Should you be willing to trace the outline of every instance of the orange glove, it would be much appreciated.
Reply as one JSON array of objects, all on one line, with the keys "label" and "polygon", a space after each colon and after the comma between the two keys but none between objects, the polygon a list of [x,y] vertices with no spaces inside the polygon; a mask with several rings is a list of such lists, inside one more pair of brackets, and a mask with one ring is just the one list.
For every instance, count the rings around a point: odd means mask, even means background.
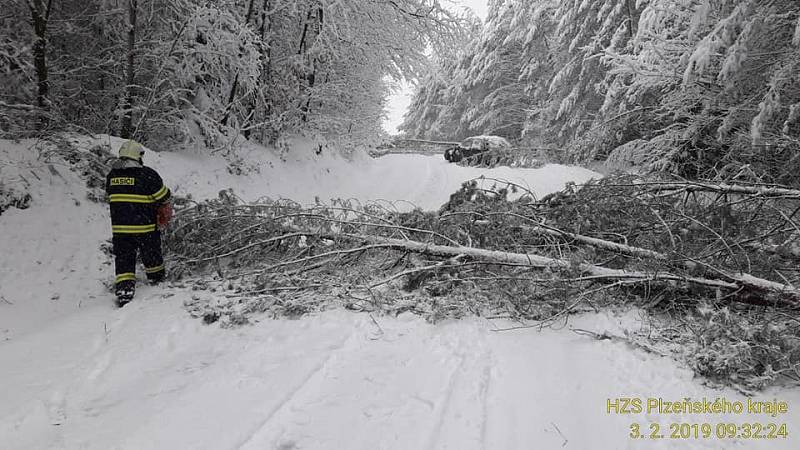
[{"label": "orange glove", "polygon": [[173,216],[173,210],[170,202],[166,202],[158,207],[157,212],[157,222],[159,230],[164,230],[167,226]]}]

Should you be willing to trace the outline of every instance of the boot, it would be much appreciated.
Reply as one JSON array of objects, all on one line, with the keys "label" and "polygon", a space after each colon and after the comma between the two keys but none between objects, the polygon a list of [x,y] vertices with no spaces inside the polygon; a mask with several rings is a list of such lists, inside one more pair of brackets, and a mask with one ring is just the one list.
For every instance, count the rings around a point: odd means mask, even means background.
[{"label": "boot", "polygon": [[147,275],[148,280],[151,285],[157,285],[161,283],[165,278],[165,272],[163,269],[162,271],[150,274],[149,272]]},{"label": "boot", "polygon": [[115,293],[117,298],[116,302],[118,307],[122,307],[128,303],[133,299],[135,291],[135,282],[131,280],[123,281],[117,284],[115,288]]}]

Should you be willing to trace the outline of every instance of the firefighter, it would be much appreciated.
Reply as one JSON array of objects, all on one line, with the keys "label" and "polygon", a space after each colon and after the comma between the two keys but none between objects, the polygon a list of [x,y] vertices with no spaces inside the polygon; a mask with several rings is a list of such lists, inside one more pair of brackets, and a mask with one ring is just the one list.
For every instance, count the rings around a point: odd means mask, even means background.
[{"label": "firefighter", "polygon": [[115,256],[115,291],[118,306],[123,306],[133,298],[135,290],[135,272],[137,251],[144,266],[147,279],[154,284],[163,280],[166,274],[161,249],[161,238],[160,231],[165,228],[172,215],[172,210],[170,202],[171,194],[156,171],[143,165],[144,148],[137,142],[128,139],[119,149],[119,158],[114,162],[106,180],[106,190],[110,207],[113,236],[113,252]]}]

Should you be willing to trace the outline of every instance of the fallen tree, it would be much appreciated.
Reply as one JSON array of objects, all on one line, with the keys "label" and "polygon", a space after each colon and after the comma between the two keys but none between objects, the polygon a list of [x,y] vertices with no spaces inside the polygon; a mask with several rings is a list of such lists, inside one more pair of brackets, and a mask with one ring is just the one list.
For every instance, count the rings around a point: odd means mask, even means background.
[{"label": "fallen tree", "polygon": [[800,378],[800,300],[798,260],[800,229],[794,218],[800,199],[768,186],[746,194],[687,197],[680,189],[651,189],[651,182],[623,177],[591,183],[538,200],[531,193],[514,202],[504,196],[515,187],[510,184],[486,189],[469,182],[437,212],[410,211],[402,214],[377,204],[361,205],[346,201],[306,207],[282,200],[240,205],[233,195],[222,195],[219,200],[178,207],[174,227],[166,234],[173,273],[204,289],[224,290],[226,294],[188,307],[200,318],[245,323],[250,314],[297,315],[331,305],[396,314],[410,309],[433,320],[470,314],[551,321],[604,304],[627,304],[647,308],[669,328],[684,330],[662,338],[692,352],[684,356],[702,375],[749,387],[762,387],[785,375]]},{"label": "fallen tree", "polygon": [[[218,219],[232,221],[225,225],[231,232],[206,236],[201,240],[219,243],[199,255],[179,261],[190,266],[216,261],[302,237],[340,241],[338,246],[349,247],[344,241],[360,241],[378,248],[393,249],[446,258],[465,256],[471,259],[496,264],[513,264],[526,267],[578,273],[599,279],[623,281],[627,284],[647,283],[692,286],[713,290],[714,298],[766,305],[800,307],[800,290],[786,279],[777,281],[721,263],[716,265],[714,259],[687,252],[669,254],[635,245],[603,239],[557,228],[515,208],[503,210],[494,206],[514,206],[514,202],[498,201],[493,190],[494,197],[483,193],[483,209],[463,211],[444,210],[436,215],[413,214],[396,216],[385,211],[339,206],[321,206],[307,210],[291,204],[243,205],[235,204],[216,206],[212,213],[223,213]],[[553,254],[564,247],[587,247],[633,259],[623,267],[612,268],[589,261],[576,259],[574,251],[568,256]],[[682,212],[676,214],[684,222],[673,227],[692,227],[694,231],[713,236],[715,241],[734,256],[732,248],[753,250],[753,245],[730,244],[723,235],[701,221]],[[269,266],[270,270],[346,253],[358,253],[363,250],[350,248],[299,258],[285,258]],[[651,226],[661,226],[675,246],[675,234],[688,234],[688,228],[671,231],[662,214],[654,210]],[[484,238],[499,231],[504,232],[495,248]],[[546,244],[547,252],[521,251],[516,249]],[[770,219],[791,223],[791,218],[781,212]],[[403,223],[403,219],[425,217],[427,223]],[[178,229],[203,221],[195,218]],[[764,187],[756,195],[777,191]],[[539,237],[554,238],[556,243],[543,242]],[[465,184],[465,189],[477,190],[475,183]],[[476,243],[468,230],[479,235]],[[202,214],[208,214],[206,207],[198,207]],[[648,191],[654,184],[642,183]],[[625,188],[636,188],[637,184],[630,183]],[[621,185],[609,184],[606,189]],[[716,210],[710,208],[712,219]]]},{"label": "fallen tree", "polygon": [[[755,293],[763,296],[757,303],[789,306],[794,307],[800,306],[800,291],[790,285],[767,280],[747,274],[735,274],[715,269],[724,280],[695,277],[665,272],[652,273],[614,269],[583,263],[576,264],[570,261],[529,253],[517,253],[461,246],[448,246],[416,241],[361,234],[331,233],[322,234],[295,229],[291,233],[250,244],[236,251],[192,261],[199,262],[228,257],[250,248],[300,236],[314,236],[335,239],[349,239],[366,242],[372,245],[346,250],[340,250],[295,260],[289,260],[270,266],[269,270],[289,265],[301,263],[330,256],[379,248],[397,249],[434,256],[453,258],[468,258],[494,264],[524,266],[542,269],[569,270],[592,276],[594,280],[608,280],[623,281],[629,284],[640,283],[683,283],[721,291],[734,300],[753,302]],[[549,229],[538,228],[534,231],[561,237],[565,236],[592,245],[630,255],[650,257],[661,260],[668,259],[665,255],[651,251]],[[737,295],[748,291],[748,296]],[[434,265],[432,269],[440,266]]]},{"label": "fallen tree", "polygon": [[782,305],[795,307],[800,306],[800,291],[792,286],[760,278],[747,274],[732,274],[719,270],[720,275],[730,281],[694,277],[665,272],[654,272],[650,273],[607,268],[585,263],[575,264],[571,261],[528,253],[516,253],[462,246],[454,247],[429,243],[376,236],[343,234],[333,235],[327,237],[341,237],[360,240],[382,247],[406,250],[429,255],[445,257],[457,257],[464,256],[489,263],[504,264],[513,264],[544,269],[571,270],[590,275],[596,279],[619,280],[631,283],[684,283],[711,289],[719,289],[735,300],[753,301],[753,296],[741,296],[736,294],[746,291],[751,294],[758,293],[762,294],[766,304]]},{"label": "fallen tree", "polygon": [[800,190],[788,188],[782,186],[760,185],[743,185],[720,182],[721,183],[691,181],[682,181],[678,182],[659,182],[641,183],[641,186],[651,191],[664,192],[672,191],[693,192],[710,192],[724,194],[755,195],[765,197],[775,197],[800,198]]}]

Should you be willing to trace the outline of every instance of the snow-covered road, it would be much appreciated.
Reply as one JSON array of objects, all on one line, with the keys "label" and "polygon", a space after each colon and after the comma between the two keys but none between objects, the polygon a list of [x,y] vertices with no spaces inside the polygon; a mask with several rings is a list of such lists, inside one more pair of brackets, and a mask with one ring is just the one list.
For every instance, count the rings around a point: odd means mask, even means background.
[{"label": "snow-covered road", "polygon": [[[629,438],[630,423],[660,423],[666,430],[670,423],[770,421],[771,417],[606,414],[607,399],[619,397],[661,397],[672,400],[726,397],[732,401],[744,399],[731,392],[705,388],[671,360],[635,351],[621,343],[594,340],[568,331],[539,330],[492,331],[507,324],[476,319],[430,325],[411,315],[392,318],[334,311],[293,321],[269,320],[233,331],[205,325],[185,313],[180,304],[192,293],[148,288],[141,299],[120,311],[98,306],[59,320],[53,327],[0,346],[0,377],[3,381],[0,426],[3,448],[16,449],[434,449],[755,448],[796,448],[797,438],[753,442],[724,439],[667,439],[643,442]],[[620,323],[632,319],[599,315],[577,318],[572,327],[620,332]],[[797,392],[762,395],[771,399],[774,395],[792,405],[800,404]],[[800,424],[796,410],[780,418],[793,432]]]},{"label": "snow-covered road", "polygon": [[[116,310],[101,282],[112,278],[111,268],[97,249],[108,236],[104,206],[82,201],[82,181],[63,167],[46,168],[1,140],[0,149],[12,150],[2,162],[15,164],[30,182],[34,200],[30,209],[6,211],[0,221],[0,449],[487,449],[800,448],[800,391],[775,389],[758,395],[757,399],[788,401],[789,412],[774,418],[766,415],[607,414],[607,401],[618,397],[746,400],[730,390],[709,389],[673,360],[648,354],[617,341],[600,341],[569,331],[571,327],[618,335],[641,325],[636,314],[603,313],[575,318],[563,329],[496,331],[514,324],[474,318],[431,325],[414,316],[384,317],[335,310],[296,320],[271,320],[227,330],[189,317],[182,305],[195,293],[175,288],[141,287],[133,304]],[[461,182],[485,171],[448,165],[438,158],[402,155],[349,164],[335,158],[319,161],[312,171],[306,163],[286,163],[243,177],[231,176],[218,161],[161,154],[152,163],[177,190],[203,199],[230,185],[246,200],[269,194],[308,203],[323,193],[342,198],[409,200],[427,208],[437,208]],[[722,438],[670,439],[670,423],[787,423],[789,438],[751,440]],[[551,165],[536,173],[501,168],[487,175],[529,185],[541,194],[558,189],[568,180],[584,181],[585,171]],[[637,422],[648,437],[651,423],[660,423],[664,439],[630,438],[631,424]]]},{"label": "snow-covered road", "polygon": [[521,169],[502,167],[490,169],[458,166],[447,162],[439,155],[394,154],[375,159],[360,157],[349,161],[334,155],[324,154],[318,157],[311,151],[294,153],[285,163],[262,153],[248,154],[248,160],[253,162],[259,170],[235,177],[227,172],[224,160],[218,159],[200,159],[194,156],[179,154],[158,154],[151,158],[153,166],[165,172],[165,181],[175,188],[177,193],[202,198],[215,198],[222,187],[231,187],[241,198],[250,201],[263,197],[283,197],[305,204],[313,204],[316,199],[327,202],[334,198],[353,199],[363,202],[375,201],[403,210],[419,207],[426,210],[436,210],[466,181],[484,176],[481,186],[488,188],[497,183],[499,188],[505,186],[496,180],[508,181],[528,189],[540,196],[561,190],[568,181],[581,183],[600,175],[584,168],[552,164],[536,169]]}]

